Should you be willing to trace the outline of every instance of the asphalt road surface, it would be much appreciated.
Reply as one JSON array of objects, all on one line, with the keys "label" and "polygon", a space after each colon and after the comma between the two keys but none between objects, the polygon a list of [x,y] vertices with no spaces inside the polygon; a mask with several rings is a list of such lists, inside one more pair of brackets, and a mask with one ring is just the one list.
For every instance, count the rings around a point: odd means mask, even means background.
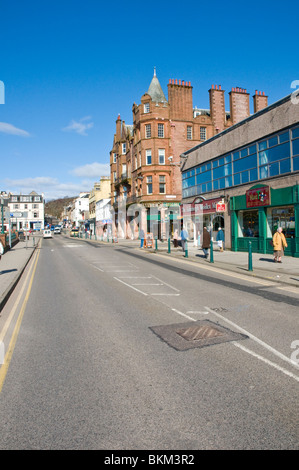
[{"label": "asphalt road surface", "polygon": [[165,257],[118,245],[96,244],[84,240],[67,238],[60,235],[51,240],[44,240],[23,276],[22,281],[2,312],[3,325],[13,315],[4,342],[6,351],[11,351],[0,379],[0,449],[163,449],[167,450],[242,449],[298,449],[298,393],[299,371],[295,343],[299,338],[298,318],[299,296],[294,288],[280,287],[271,282],[217,270],[210,266],[198,266],[186,260],[170,260]]}]

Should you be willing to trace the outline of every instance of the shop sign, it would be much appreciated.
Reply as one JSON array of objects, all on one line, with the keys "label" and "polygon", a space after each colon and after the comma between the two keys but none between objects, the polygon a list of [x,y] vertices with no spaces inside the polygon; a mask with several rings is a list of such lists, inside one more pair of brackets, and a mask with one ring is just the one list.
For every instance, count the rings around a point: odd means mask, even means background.
[{"label": "shop sign", "polygon": [[267,186],[263,187],[262,187],[251,189],[247,191],[246,192],[246,206],[247,208],[263,206],[270,205],[270,188]]},{"label": "shop sign", "polygon": [[226,212],[226,204],[224,203],[217,203],[216,206],[216,212]]}]

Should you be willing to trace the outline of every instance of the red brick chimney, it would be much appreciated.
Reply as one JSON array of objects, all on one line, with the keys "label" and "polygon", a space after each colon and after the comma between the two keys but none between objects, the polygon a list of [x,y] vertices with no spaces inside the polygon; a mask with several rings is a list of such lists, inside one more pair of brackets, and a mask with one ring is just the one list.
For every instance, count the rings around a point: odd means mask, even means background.
[{"label": "red brick chimney", "polygon": [[255,94],[254,96],[253,94],[254,113],[255,113],[268,106],[268,96],[265,96],[265,93],[260,91],[259,93],[256,89]]},{"label": "red brick chimney", "polygon": [[232,89],[230,93],[229,92],[230,98],[230,113],[232,124],[235,124],[250,116],[249,95],[246,89],[237,87]]},{"label": "red brick chimney", "polygon": [[121,122],[120,115],[118,115],[118,117],[116,121],[116,141],[119,141],[121,138]]},{"label": "red brick chimney", "polygon": [[179,80],[179,84],[177,78],[175,81],[171,79],[168,84],[168,100],[170,112],[170,119],[175,120],[182,120],[193,121],[193,105],[192,90],[191,83]]},{"label": "red brick chimney", "polygon": [[224,90],[221,89],[221,85],[217,86],[212,85],[211,89],[209,90],[210,100],[210,110],[212,122],[214,126],[214,132],[217,133],[222,131],[225,127],[225,107]]}]

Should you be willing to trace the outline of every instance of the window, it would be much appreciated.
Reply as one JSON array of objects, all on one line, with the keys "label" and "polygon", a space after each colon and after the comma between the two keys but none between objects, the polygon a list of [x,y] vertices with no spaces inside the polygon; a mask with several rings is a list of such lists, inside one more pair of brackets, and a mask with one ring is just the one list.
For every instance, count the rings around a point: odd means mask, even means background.
[{"label": "window", "polygon": [[13,207],[15,209],[19,209],[19,204],[14,204]]},{"label": "window", "polygon": [[148,176],[147,179],[147,193],[148,195],[152,194],[153,190],[152,192],[152,176]]},{"label": "window", "polygon": [[113,182],[116,182],[116,171],[114,171],[113,174]]},{"label": "window", "polygon": [[254,210],[252,211],[239,211],[238,217],[239,227],[239,232],[238,236],[241,237],[259,237],[259,231],[258,214],[258,210]]},{"label": "window", "polygon": [[165,177],[166,176],[162,175],[160,176],[159,177],[159,193],[161,194],[165,194],[166,192],[165,187],[166,189],[166,182]]},{"label": "window", "polygon": [[269,209],[267,216],[268,225],[270,228],[270,233],[267,235],[271,237],[276,231],[278,227],[282,227],[284,234],[286,238],[291,238],[295,237],[295,215],[293,206],[288,206],[286,207],[281,207],[274,209]]},{"label": "window", "polygon": [[187,140],[192,140],[192,126],[187,126]]},{"label": "window", "polygon": [[149,102],[147,103],[145,103],[144,106],[144,113],[149,113],[150,111],[150,106]]},{"label": "window", "polygon": [[206,127],[200,127],[200,140],[204,140],[202,141],[206,140]]},{"label": "window", "polygon": [[152,163],[152,159],[151,150],[149,149],[150,150],[146,150],[146,165],[151,165]]},{"label": "window", "polygon": [[34,218],[38,218],[38,214],[39,216],[38,212],[34,212],[33,216]]},{"label": "window", "polygon": [[159,149],[158,151],[159,159],[159,163],[160,165],[164,165],[165,163],[165,149]]},{"label": "window", "polygon": [[113,163],[116,163],[117,155],[116,153],[113,153]]},{"label": "window", "polygon": [[151,124],[147,124],[146,126],[145,124],[145,137],[147,138],[151,138]]},{"label": "window", "polygon": [[125,178],[127,175],[127,169],[126,164],[122,164],[122,178]]},{"label": "window", "polygon": [[158,123],[158,137],[160,138],[164,138],[164,124]]},{"label": "window", "polygon": [[126,154],[126,143],[122,143],[122,153],[123,155]]}]

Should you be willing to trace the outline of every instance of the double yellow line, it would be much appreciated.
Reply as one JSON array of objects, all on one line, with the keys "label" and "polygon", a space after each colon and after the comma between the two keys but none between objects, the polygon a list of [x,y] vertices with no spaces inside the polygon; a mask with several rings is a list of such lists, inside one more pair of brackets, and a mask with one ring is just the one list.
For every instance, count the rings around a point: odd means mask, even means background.
[{"label": "double yellow line", "polygon": [[31,290],[35,273],[40,252],[40,250],[37,250],[34,255],[33,261],[26,277],[26,279],[18,296],[10,313],[0,334],[0,343],[2,342],[5,336],[12,321],[16,311],[19,305],[28,281],[30,276],[30,279],[27,291],[21,307],[19,315],[17,320],[15,326],[8,348],[4,358],[4,362],[0,368],[0,393],[1,393],[5,379],[7,373],[9,368],[15,346],[24,314]]}]

